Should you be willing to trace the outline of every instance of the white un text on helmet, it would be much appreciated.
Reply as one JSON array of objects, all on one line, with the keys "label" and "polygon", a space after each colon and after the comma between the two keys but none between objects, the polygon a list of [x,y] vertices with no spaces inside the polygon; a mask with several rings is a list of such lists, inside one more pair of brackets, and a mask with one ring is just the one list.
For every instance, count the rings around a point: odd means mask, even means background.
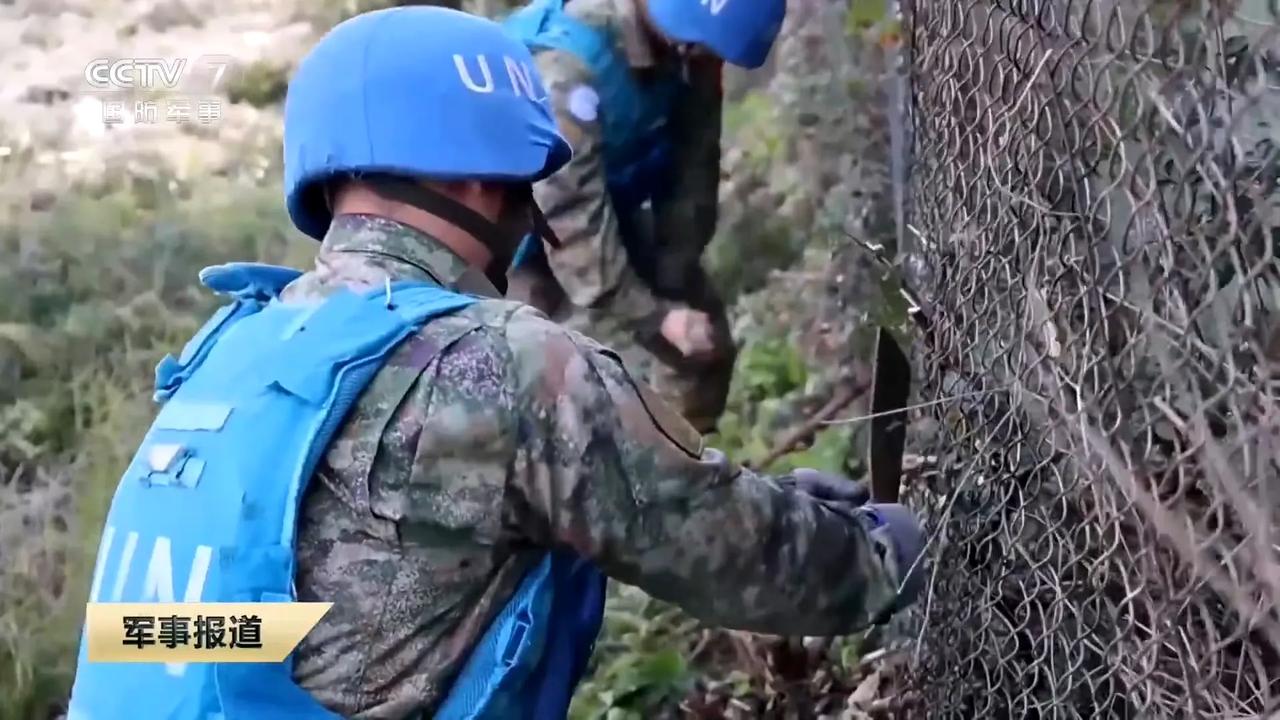
[{"label": "white un text on helmet", "polygon": [[[494,92],[495,82],[488,58],[483,55],[477,55],[470,61],[460,54],[453,54],[453,60],[460,80],[467,89],[476,93],[486,94]],[[539,102],[546,100],[546,93],[541,83],[537,80],[528,64],[503,55],[503,62],[506,80],[512,93],[519,97],[523,96]],[[475,79],[478,73],[479,80]]]}]

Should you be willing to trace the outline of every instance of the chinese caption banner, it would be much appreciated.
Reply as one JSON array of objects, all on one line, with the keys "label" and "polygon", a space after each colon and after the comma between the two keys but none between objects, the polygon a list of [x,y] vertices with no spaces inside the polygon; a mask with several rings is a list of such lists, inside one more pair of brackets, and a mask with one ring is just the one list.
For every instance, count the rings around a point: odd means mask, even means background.
[{"label": "chinese caption banner", "polygon": [[333,603],[303,602],[257,602],[248,603],[91,603],[87,605],[86,622],[87,650],[89,662],[279,662],[285,659],[328,611]]}]

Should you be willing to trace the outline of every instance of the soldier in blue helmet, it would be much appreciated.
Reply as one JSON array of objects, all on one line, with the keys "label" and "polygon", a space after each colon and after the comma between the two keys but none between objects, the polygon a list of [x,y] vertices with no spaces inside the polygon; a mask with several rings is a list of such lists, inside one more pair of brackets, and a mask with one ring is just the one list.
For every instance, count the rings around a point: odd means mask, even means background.
[{"label": "soldier in blue helmet", "polygon": [[573,160],[535,188],[535,197],[562,243],[557,248],[530,242],[512,274],[512,296],[540,307],[553,318],[620,349],[628,363],[701,432],[712,432],[725,405],[736,354],[723,302],[701,266],[701,255],[715,232],[720,164],[721,62],[754,69],[764,63],[785,16],[785,0],[535,0],[506,19],[505,26],[530,47],[545,82],[559,127],[574,149]]},{"label": "soldier in blue helmet", "polygon": [[80,655],[68,720],[163,720],[563,718],[601,623],[606,576],[631,583],[713,624],[779,634],[827,635],[856,631],[911,602],[919,583],[920,527],[902,506],[870,504],[859,485],[809,470],[778,478],[752,473],[704,444],[699,433],[630,375],[615,353],[520,303],[502,299],[498,286],[520,240],[533,231],[555,242],[530,198],[530,184],[561,168],[571,158],[528,50],[489,20],[442,8],[409,7],[364,14],[336,26],[303,60],[290,84],[285,107],[285,189],[289,215],[299,230],[321,242],[313,271],[237,263],[205,269],[200,280],[228,301],[178,354],[156,368],[156,398],[162,408],[117,487],[100,542],[90,601],[333,602],[333,608],[286,662],[273,664],[97,664]]}]

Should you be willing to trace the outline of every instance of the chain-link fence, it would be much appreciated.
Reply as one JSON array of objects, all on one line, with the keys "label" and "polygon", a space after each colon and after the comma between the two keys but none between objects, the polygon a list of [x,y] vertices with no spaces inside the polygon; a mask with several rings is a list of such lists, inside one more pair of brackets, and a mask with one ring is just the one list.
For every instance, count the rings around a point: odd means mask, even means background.
[{"label": "chain-link fence", "polygon": [[1273,530],[1280,501],[1280,196],[1280,20],[1274,0],[1171,1],[1140,5],[1121,0],[913,0],[905,9],[912,155],[905,237],[913,254],[906,274],[923,299],[929,326],[918,345],[926,404],[937,434],[924,452],[938,456],[938,470],[909,481],[907,492],[931,517],[933,557],[914,676],[923,716],[978,718],[1105,717],[1259,717],[1280,708],[1280,532]]}]

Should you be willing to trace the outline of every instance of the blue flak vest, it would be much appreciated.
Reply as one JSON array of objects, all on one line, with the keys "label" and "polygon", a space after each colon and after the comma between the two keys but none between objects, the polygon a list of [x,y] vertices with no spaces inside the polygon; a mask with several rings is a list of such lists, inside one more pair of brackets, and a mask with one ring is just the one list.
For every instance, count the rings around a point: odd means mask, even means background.
[{"label": "blue flak vest", "polygon": [[[611,201],[622,221],[647,201],[660,200],[672,186],[673,156],[669,121],[680,83],[679,77],[654,76],[651,82],[640,83],[610,30],[583,22],[564,12],[565,0],[536,0],[514,12],[503,21],[504,27],[533,51],[552,49],[568,52],[582,61],[594,77],[594,88],[598,94],[606,180]],[[622,232],[628,251],[639,259],[651,250],[624,225]],[[541,252],[541,243],[531,236],[522,245],[513,265],[519,266]]]},{"label": "blue flak vest", "polygon": [[[299,271],[259,264],[237,263],[207,268],[199,277],[204,285],[231,298],[186,345],[179,358],[167,357],[156,367],[156,397],[161,409],[116,489],[99,547],[90,602],[277,602],[294,600],[296,522],[302,497],[321,457],[349,411],[393,350],[429,320],[464,308],[477,300],[427,283],[396,283],[362,295],[344,290],[314,305],[285,304],[278,295]],[[513,597],[487,629],[434,716],[445,720],[505,718],[562,719],[590,655],[603,614],[605,579],[592,565],[570,554],[553,550],[531,569]],[[83,637],[67,720],[313,720],[337,718],[292,680],[292,658],[281,663],[193,664],[88,663]]]}]

